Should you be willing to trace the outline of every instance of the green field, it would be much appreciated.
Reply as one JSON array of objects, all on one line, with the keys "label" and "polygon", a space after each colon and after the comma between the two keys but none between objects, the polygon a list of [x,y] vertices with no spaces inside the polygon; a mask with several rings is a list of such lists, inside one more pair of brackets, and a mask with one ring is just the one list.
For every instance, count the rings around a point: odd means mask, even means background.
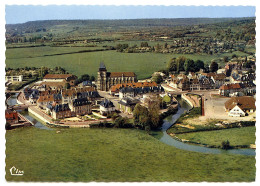
[{"label": "green field", "polygon": [[[172,54],[150,53],[122,53],[114,51],[106,51],[92,52],[69,54],[62,55],[46,56],[47,55],[59,54],[71,52],[77,52],[83,50],[93,50],[96,48],[90,47],[56,47],[44,46],[46,47],[24,48],[6,49],[6,67],[15,68],[28,66],[29,67],[40,67],[45,66],[51,68],[58,66],[64,68],[69,72],[79,76],[83,74],[87,74],[96,76],[99,65],[102,60],[107,67],[107,70],[112,72],[115,71],[134,71],[137,75],[138,79],[142,79],[150,77],[152,73],[158,70],[166,68],[166,66],[169,60],[174,57],[185,56],[194,60],[200,59],[209,64],[212,59],[219,58],[225,56],[231,56],[232,54],[211,55],[187,54],[186,55],[180,54]],[[237,55],[243,55],[236,52]]]},{"label": "green field", "polygon": [[[238,155],[233,155],[221,154],[217,155],[200,153],[180,150],[162,143],[156,139],[142,131],[127,129],[66,129],[43,130],[29,127],[6,131],[6,177],[7,181],[77,181],[85,182],[94,181],[118,181],[122,182],[127,181],[184,181],[235,182],[250,182],[255,180],[255,157]],[[24,176],[10,176],[9,169],[13,166],[24,171]],[[60,133],[56,133],[56,130],[60,130]]]},{"label": "green field", "polygon": [[222,142],[227,140],[229,141],[231,146],[244,145],[250,146],[250,144],[255,144],[256,137],[255,136],[256,128],[254,127],[244,127],[240,128],[227,129],[212,131],[194,132],[190,133],[178,134],[176,136],[181,139],[185,139],[193,142],[197,142],[203,144],[213,145],[220,146]]}]

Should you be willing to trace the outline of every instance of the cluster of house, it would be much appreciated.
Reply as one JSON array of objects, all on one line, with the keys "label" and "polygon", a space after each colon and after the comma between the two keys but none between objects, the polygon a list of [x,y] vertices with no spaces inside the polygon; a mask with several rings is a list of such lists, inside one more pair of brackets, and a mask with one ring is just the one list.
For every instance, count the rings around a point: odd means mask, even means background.
[{"label": "cluster of house", "polygon": [[[60,119],[68,117],[73,117],[79,115],[83,115],[92,113],[92,105],[96,104],[97,101],[101,98],[95,88],[96,87],[86,85],[82,87],[75,86],[75,81],[77,77],[71,74],[47,74],[40,83],[36,84],[31,88],[25,88],[23,91],[24,98],[44,111],[48,114],[54,119]],[[70,89],[66,89],[64,85],[68,84],[72,87]]]},{"label": "cluster of house", "polygon": [[[179,89],[183,91],[187,90],[188,91],[198,90],[219,89],[219,95],[231,96],[240,95],[240,96],[247,95],[255,95],[256,91],[255,78],[255,73],[247,73],[248,71],[243,70],[239,69],[238,63],[228,63],[225,69],[221,69],[216,72],[205,73],[201,71],[197,73],[191,72],[187,75],[183,74],[173,75],[169,75],[169,77],[166,81],[167,85],[173,88]],[[228,75],[227,71],[231,71],[230,75]]]},{"label": "cluster of house", "polygon": [[118,100],[116,107],[111,100],[106,99],[100,103],[100,111],[102,115],[106,115],[116,111],[116,109],[123,113],[128,114],[132,114],[134,109],[137,103],[138,104],[139,103],[145,106],[147,100],[153,100],[154,96],[158,94],[163,92],[165,90],[160,86],[156,84],[158,83],[152,82],[136,82],[138,83],[133,83],[117,84],[111,87],[110,92],[111,95],[120,97],[119,98],[119,102]]},{"label": "cluster of house", "polygon": [[100,66],[97,75],[97,83],[96,81],[97,90],[104,91],[109,91],[110,95],[119,97],[119,102],[117,102],[117,108],[111,101],[106,99],[100,103],[100,112],[104,115],[113,112],[117,109],[124,113],[131,114],[136,104],[142,102],[143,99],[142,96],[151,93],[155,93],[157,94],[164,91],[164,90],[161,86],[154,82],[137,82],[137,75],[133,72],[108,72],[104,63],[100,63]]},{"label": "cluster of house", "polygon": [[137,82],[135,83],[131,83],[119,84],[112,86],[110,90],[110,94],[115,96],[119,96],[120,101],[118,103],[118,108],[121,112],[125,113],[130,114],[133,112],[134,108],[137,103],[144,104],[146,104],[144,100],[150,97],[155,94],[158,94],[164,91],[163,87],[162,87],[155,82]]},{"label": "cluster of house", "polygon": [[55,119],[58,119],[80,115],[90,114],[92,111],[92,105],[94,105],[96,101],[100,99],[98,92],[96,91],[94,87],[90,87],[80,88],[74,87],[70,89],[58,89],[52,90],[40,91],[36,89],[24,89],[24,94],[25,98],[29,100],[32,104],[36,104],[40,109],[44,110]]}]

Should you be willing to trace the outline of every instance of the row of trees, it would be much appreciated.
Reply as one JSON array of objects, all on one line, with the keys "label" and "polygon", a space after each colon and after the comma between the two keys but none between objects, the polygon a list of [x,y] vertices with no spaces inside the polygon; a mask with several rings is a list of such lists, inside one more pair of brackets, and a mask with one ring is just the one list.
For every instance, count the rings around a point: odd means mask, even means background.
[{"label": "row of trees", "polygon": [[167,69],[170,72],[174,72],[179,73],[180,71],[191,72],[197,72],[201,69],[204,69],[205,71],[216,72],[218,69],[218,63],[217,63],[213,61],[210,66],[209,68],[207,64],[206,66],[202,60],[197,60],[195,61],[191,59],[187,58],[183,56],[181,56],[177,58],[173,58],[168,62]]}]

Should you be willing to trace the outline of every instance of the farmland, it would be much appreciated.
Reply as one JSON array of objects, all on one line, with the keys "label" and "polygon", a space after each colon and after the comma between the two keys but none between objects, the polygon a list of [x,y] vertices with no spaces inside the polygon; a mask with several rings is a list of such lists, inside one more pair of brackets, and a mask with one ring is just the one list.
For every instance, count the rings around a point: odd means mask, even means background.
[{"label": "farmland", "polygon": [[113,182],[138,181],[194,181],[199,182],[203,181],[214,182],[247,182],[254,181],[255,177],[255,157],[236,155],[221,154],[217,155],[193,152],[180,150],[162,143],[146,133],[138,130],[124,129],[58,129],[59,133],[54,130],[43,130],[35,128],[20,128],[6,132],[6,173],[14,165],[20,170],[24,171],[24,176],[13,176],[6,174],[7,181],[61,181],[87,182],[94,181],[100,182],[115,181]]},{"label": "farmland", "polygon": [[255,131],[256,131],[255,127],[241,127],[243,128],[238,128],[228,129],[213,131],[195,132],[180,134],[176,135],[178,138],[185,139],[190,141],[209,145],[220,146],[222,142],[228,140],[230,143],[230,145],[235,146],[239,145],[244,146],[242,145],[249,146],[255,143]]},{"label": "farmland", "polygon": [[[172,54],[150,53],[122,53],[114,51],[100,51],[79,53],[76,52],[87,50],[96,50],[91,47],[55,47],[45,46],[43,47],[17,48],[11,49],[7,49],[6,54],[6,68],[29,67],[40,67],[44,66],[46,67],[53,68],[57,66],[60,66],[64,68],[69,72],[79,76],[83,74],[87,74],[96,76],[96,73],[100,62],[103,61],[107,67],[108,71],[134,71],[137,75],[138,79],[142,79],[150,77],[154,71],[157,71],[165,68],[169,60],[174,57],[185,56],[194,60],[199,59],[203,60],[206,63],[210,63],[211,59],[220,58],[224,56],[230,56],[233,54],[204,55],[198,54]],[[65,54],[63,53],[75,52],[77,53],[71,54]],[[242,54],[246,54],[239,52],[234,52],[234,54]]]},{"label": "farmland", "polygon": [[83,74],[95,75],[99,64],[102,60],[110,71],[134,71],[139,79],[149,78],[153,72],[164,69],[169,60],[174,57],[184,56],[195,60],[200,59],[206,64],[210,64],[212,60],[217,61],[222,68],[225,63],[223,57],[240,56],[246,56],[255,54],[254,38],[255,34],[255,18],[213,19],[195,19],[149,19],[127,20],[66,20],[34,21],[21,24],[6,25],[6,68],[36,67],[40,67],[44,66],[50,68],[60,66],[69,72],[79,76]]}]

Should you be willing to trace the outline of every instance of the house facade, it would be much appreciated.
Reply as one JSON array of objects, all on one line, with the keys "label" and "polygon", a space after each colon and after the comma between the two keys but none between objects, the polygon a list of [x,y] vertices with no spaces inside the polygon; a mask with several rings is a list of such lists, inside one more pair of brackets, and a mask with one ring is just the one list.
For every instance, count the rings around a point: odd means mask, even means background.
[{"label": "house facade", "polygon": [[69,102],[69,107],[71,111],[71,115],[73,116],[82,115],[90,114],[92,111],[91,101],[90,103],[87,98],[80,98],[73,100],[70,104]]},{"label": "house facade", "polygon": [[251,113],[255,112],[256,108],[255,104],[255,100],[253,97],[249,96],[242,96],[240,97],[233,97],[229,99],[229,100],[225,102],[225,109],[229,116],[236,117],[243,117],[247,115],[249,114],[247,113]]},{"label": "house facade", "polygon": [[58,105],[57,105],[54,107],[52,112],[51,115],[54,119],[62,119],[67,118],[72,116],[71,111],[68,104],[60,104]]},{"label": "house facade", "polygon": [[129,97],[125,97],[118,102],[119,107],[118,105],[119,108],[118,109],[122,112],[128,114],[133,114],[133,109],[134,111],[135,106],[139,101]]},{"label": "house facade", "polygon": [[116,110],[114,105],[113,102],[112,102],[109,100],[106,99],[104,100],[100,103],[100,112],[102,115],[106,115],[111,113],[115,111]]}]

